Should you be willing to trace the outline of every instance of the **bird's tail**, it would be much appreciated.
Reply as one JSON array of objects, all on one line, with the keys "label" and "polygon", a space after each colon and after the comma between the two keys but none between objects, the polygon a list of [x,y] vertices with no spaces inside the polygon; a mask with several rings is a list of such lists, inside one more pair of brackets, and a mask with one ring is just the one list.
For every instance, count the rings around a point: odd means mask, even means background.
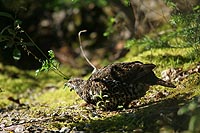
[{"label": "bird's tail", "polygon": [[176,88],[176,86],[170,82],[165,81],[161,79],[158,79],[157,84],[163,86],[167,87]]}]

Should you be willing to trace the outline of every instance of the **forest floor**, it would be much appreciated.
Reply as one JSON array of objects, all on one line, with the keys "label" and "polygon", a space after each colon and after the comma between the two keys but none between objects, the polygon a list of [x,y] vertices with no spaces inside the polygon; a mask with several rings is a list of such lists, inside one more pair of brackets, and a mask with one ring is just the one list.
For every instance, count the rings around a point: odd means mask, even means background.
[{"label": "forest floor", "polygon": [[[68,87],[64,88],[65,80],[60,77],[53,72],[43,73],[36,77],[35,75],[35,71],[21,70],[13,66],[7,66],[0,64],[0,133],[13,132],[74,132],[82,131],[105,132],[176,132],[188,131],[189,132],[200,131],[200,110],[200,97],[197,96],[200,94],[200,75],[199,70],[200,65],[198,60],[192,60],[188,59],[188,54],[193,48],[157,48],[140,52],[140,48],[141,47],[137,47],[139,51],[135,51],[136,47],[132,47],[129,53],[122,59],[118,60],[118,62],[139,60],[145,63],[153,63],[157,65],[155,72],[158,77],[170,78],[177,87],[173,89],[159,86],[152,86],[145,96],[140,99],[133,101],[133,103],[129,109],[120,109],[116,111],[104,111],[100,109],[89,106],[83,106],[84,101],[73,91],[70,91]],[[65,66],[61,66],[60,69],[65,73],[69,73],[75,77],[79,75],[80,71]]]}]

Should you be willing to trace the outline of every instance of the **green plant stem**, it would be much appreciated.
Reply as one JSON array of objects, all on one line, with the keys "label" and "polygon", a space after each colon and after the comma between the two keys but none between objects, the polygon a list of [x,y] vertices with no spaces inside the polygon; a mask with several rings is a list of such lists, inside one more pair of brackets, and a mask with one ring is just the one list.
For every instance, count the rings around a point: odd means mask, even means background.
[{"label": "green plant stem", "polygon": [[[25,34],[28,38],[33,44],[40,52],[48,61],[48,58],[44,53],[35,43],[27,33],[23,30]],[[57,74],[65,79],[70,79],[62,72],[52,63],[53,67],[54,67],[53,71]]]},{"label": "green plant stem", "polygon": [[25,34],[28,38],[34,45],[40,52],[47,60],[48,58],[44,53],[34,42],[28,34],[23,30]]}]

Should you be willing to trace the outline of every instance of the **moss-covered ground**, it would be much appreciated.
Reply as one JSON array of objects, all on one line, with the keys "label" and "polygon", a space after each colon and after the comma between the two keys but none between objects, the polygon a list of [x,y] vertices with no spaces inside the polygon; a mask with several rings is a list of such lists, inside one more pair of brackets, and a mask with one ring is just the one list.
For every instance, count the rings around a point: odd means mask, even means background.
[{"label": "moss-covered ground", "polygon": [[[35,76],[35,71],[20,70],[15,67],[0,64],[0,131],[14,131],[18,130],[32,132],[36,131],[41,132],[47,131],[58,132],[84,131],[89,132],[132,132],[165,132],[200,131],[198,122],[200,115],[199,110],[199,100],[198,96],[200,93],[200,73],[194,73],[186,77],[182,80],[173,82],[177,87],[173,89],[157,86],[153,86],[147,93],[145,97],[135,101],[130,109],[123,109],[115,111],[103,111],[89,106],[85,106],[81,103],[84,103],[74,91],[70,91],[69,88],[64,88],[65,80],[52,72],[42,73],[38,76]],[[192,47],[182,48],[155,48],[144,50],[144,47],[140,46],[135,47],[133,46],[128,54],[117,62],[138,60],[147,63],[153,63],[157,65],[155,71],[159,78],[163,70],[174,68],[181,68],[186,71],[194,67],[199,63],[200,59],[196,58],[190,58],[193,49]],[[75,77],[79,75],[81,71],[61,65],[60,70],[67,75],[72,75]]]}]

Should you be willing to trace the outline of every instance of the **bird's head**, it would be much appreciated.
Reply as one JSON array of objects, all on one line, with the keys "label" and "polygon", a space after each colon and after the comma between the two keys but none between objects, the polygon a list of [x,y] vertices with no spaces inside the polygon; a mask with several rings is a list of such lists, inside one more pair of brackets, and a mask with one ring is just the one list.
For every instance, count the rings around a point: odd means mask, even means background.
[{"label": "bird's head", "polygon": [[85,84],[85,80],[84,80],[80,78],[73,78],[67,81],[69,82],[66,83],[66,87],[67,85],[70,89],[70,91],[74,90],[78,93],[80,90],[82,85],[83,86]]}]

